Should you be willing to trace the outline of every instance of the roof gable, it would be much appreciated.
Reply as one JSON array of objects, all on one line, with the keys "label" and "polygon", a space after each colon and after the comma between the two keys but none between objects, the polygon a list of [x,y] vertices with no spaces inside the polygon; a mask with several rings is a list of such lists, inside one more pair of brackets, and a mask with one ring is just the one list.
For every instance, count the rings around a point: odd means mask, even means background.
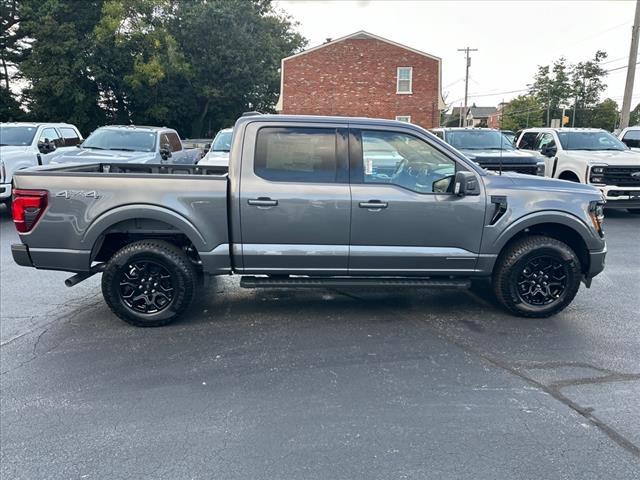
[{"label": "roof gable", "polygon": [[364,40],[370,39],[380,41],[412,52],[440,62],[441,58],[401,44],[362,30],[339,38],[322,44],[303,51],[285,58],[281,61],[283,62],[315,51],[341,42],[347,40],[353,39]]}]

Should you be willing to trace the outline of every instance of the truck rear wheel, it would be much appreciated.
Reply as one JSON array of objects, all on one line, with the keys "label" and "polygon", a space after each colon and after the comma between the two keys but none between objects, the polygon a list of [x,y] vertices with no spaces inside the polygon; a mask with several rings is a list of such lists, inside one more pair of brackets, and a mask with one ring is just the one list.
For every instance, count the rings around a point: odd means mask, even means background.
[{"label": "truck rear wheel", "polygon": [[102,276],[102,290],[105,301],[113,312],[124,321],[138,327],[155,327],[169,324],[188,308],[193,298],[197,280],[196,271],[185,253],[173,244],[159,240],[143,240],[127,245],[114,254],[108,262]]},{"label": "truck rear wheel", "polygon": [[572,302],[579,289],[581,276],[581,265],[575,252],[566,244],[553,238],[542,236],[530,236],[515,242],[499,258],[493,276],[493,286],[495,294],[500,303],[513,313],[520,316],[537,318],[551,316],[561,311]]}]

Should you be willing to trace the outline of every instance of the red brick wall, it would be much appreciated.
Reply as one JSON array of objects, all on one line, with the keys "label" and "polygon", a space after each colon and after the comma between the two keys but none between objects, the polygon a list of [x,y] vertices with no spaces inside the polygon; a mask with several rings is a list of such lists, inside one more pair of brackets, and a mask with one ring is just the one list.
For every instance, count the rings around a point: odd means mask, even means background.
[{"label": "red brick wall", "polygon": [[[439,94],[439,80],[438,61],[391,44],[373,39],[349,39],[285,61],[282,98],[282,114],[295,114],[355,116],[392,119],[401,115],[411,115],[411,122],[426,128],[439,126],[438,98]],[[412,94],[396,94],[397,68],[401,66],[413,67],[413,77]]]}]

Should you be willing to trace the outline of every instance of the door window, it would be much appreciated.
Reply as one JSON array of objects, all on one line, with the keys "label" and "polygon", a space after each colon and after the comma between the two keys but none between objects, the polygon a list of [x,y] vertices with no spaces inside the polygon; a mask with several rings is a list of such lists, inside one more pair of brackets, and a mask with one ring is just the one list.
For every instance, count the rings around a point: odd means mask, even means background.
[{"label": "door window", "polygon": [[527,150],[533,150],[535,146],[535,142],[537,137],[537,132],[527,132],[522,135],[522,137],[519,142],[519,148]]},{"label": "door window", "polygon": [[180,139],[176,133],[174,132],[167,132],[166,137],[170,146],[170,150],[173,152],[180,151],[182,150],[182,145]]},{"label": "door window", "polygon": [[621,141],[629,147],[632,148],[640,148],[640,130],[628,130]]},{"label": "door window", "polygon": [[338,165],[336,151],[336,129],[328,128],[299,128],[265,127],[258,131],[254,161],[254,170],[257,175],[267,180],[283,182],[305,182],[324,183],[337,181]]},{"label": "door window", "polygon": [[378,183],[396,185],[418,193],[450,193],[456,169],[456,163],[424,141],[408,134],[384,131],[370,131],[362,130],[362,140],[364,183]]},{"label": "door window", "polygon": [[62,146],[62,140],[55,128],[50,127],[48,128],[44,128],[39,138],[39,144],[40,142],[44,143],[45,139],[49,140],[49,141],[54,143],[56,147]]},{"label": "door window", "polygon": [[64,142],[65,146],[74,146],[80,144],[80,138],[78,132],[72,128],[66,127],[60,127],[60,131],[64,138]]},{"label": "door window", "polygon": [[554,139],[552,134],[548,133],[544,133],[539,136],[536,142],[535,150],[540,151],[545,147],[547,147],[551,149],[556,147],[556,143]]}]

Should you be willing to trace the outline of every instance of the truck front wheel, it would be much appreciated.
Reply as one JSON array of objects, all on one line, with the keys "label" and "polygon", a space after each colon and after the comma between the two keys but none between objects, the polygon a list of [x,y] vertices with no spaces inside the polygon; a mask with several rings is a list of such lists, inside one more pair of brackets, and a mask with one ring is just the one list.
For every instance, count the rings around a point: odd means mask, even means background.
[{"label": "truck front wheel", "polygon": [[153,327],[166,325],[173,321],[188,308],[193,298],[196,285],[197,274],[186,254],[178,247],[168,242],[159,240],[141,240],[127,245],[115,253],[108,262],[102,276],[102,290],[105,301],[113,312],[125,322],[141,327]]},{"label": "truck front wheel", "polygon": [[581,265],[575,252],[566,244],[556,239],[544,236],[531,236],[515,241],[499,258],[493,276],[493,286],[495,294],[500,303],[514,314],[526,317],[548,317],[561,311],[572,302],[579,289],[581,276]]}]

